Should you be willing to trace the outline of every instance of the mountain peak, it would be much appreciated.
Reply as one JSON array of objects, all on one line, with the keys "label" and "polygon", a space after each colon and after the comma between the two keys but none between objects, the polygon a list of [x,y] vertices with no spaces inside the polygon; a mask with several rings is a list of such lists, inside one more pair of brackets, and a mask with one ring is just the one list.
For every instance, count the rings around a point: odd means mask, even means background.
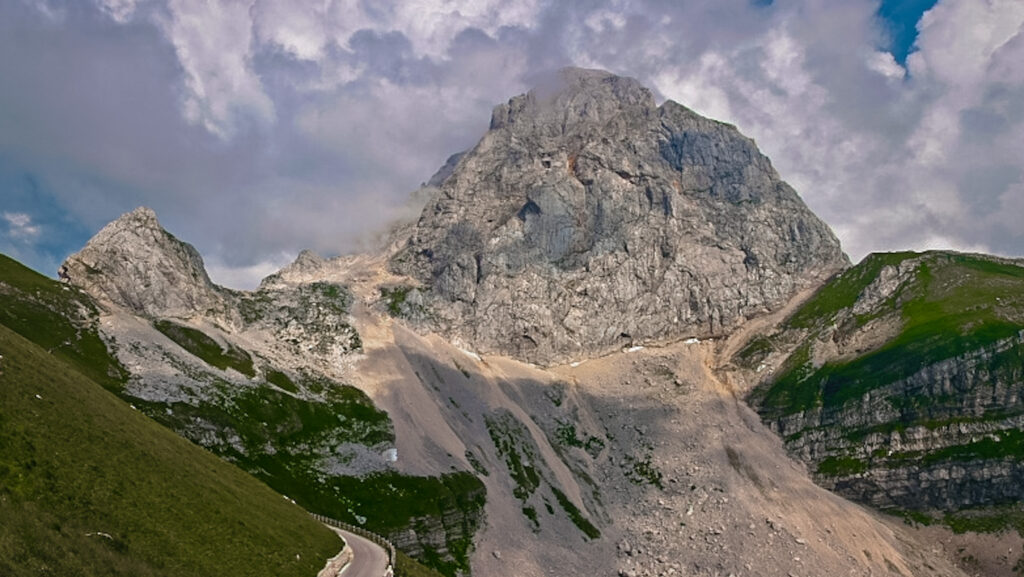
[{"label": "mountain peak", "polygon": [[495,108],[490,129],[476,146],[455,161],[411,232],[407,244],[392,257],[391,270],[411,277],[428,290],[426,328],[470,344],[481,352],[507,354],[545,365],[600,354],[639,342],[726,334],[750,316],[777,309],[794,294],[849,264],[834,235],[779,177],[766,156],[733,126],[706,118],[672,101],[656,107],[651,92],[634,80],[595,70],[566,69],[544,84]]},{"label": "mountain peak", "polygon": [[282,288],[292,284],[306,282],[318,277],[322,271],[327,261],[321,256],[312,250],[308,249],[303,249],[292,263],[263,279],[260,284],[260,289]]},{"label": "mountain peak", "polygon": [[162,228],[159,222],[156,214],[154,210],[148,207],[140,206],[116,219],[114,222],[122,221],[143,224],[149,227],[158,228]]},{"label": "mountain peak", "polygon": [[632,78],[616,76],[606,71],[577,68],[564,68],[555,74],[545,77],[528,93],[510,99],[508,103],[497,106],[492,113],[491,130],[513,125],[545,125],[558,128],[564,132],[581,123],[603,123],[626,111],[641,113],[655,109],[655,101],[650,91]]},{"label": "mountain peak", "polygon": [[187,318],[220,306],[222,299],[207,275],[201,256],[194,247],[179,240],[161,226],[154,210],[140,206],[109,223],[92,238],[81,251],[69,257],[60,268],[58,276],[91,294],[102,302],[125,308],[135,313],[150,316]]}]

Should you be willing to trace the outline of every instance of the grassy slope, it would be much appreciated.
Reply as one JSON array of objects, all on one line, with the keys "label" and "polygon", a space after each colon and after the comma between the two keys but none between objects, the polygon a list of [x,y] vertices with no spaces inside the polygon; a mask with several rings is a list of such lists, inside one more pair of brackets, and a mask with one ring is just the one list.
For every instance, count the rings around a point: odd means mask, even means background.
[{"label": "grassy slope", "polygon": [[314,575],[339,547],[335,536],[260,482],[147,419],[69,365],[4,327],[0,327],[0,516],[0,574],[9,575],[268,575]]},{"label": "grassy slope", "polygon": [[[913,253],[871,255],[825,287],[786,322],[790,328],[811,329],[811,336],[794,353],[774,380],[754,393],[754,399],[768,417],[790,414],[818,406],[837,407],[866,393],[906,377],[927,365],[973,351],[1004,338],[1011,337],[1024,328],[1024,268],[969,255],[941,253],[927,253],[916,277],[901,293],[902,303],[890,302],[883,306],[899,310],[902,318],[901,333],[879,349],[847,362],[829,363],[815,369],[809,363],[809,344],[817,328],[829,325],[841,311],[852,306],[857,296],[878,274],[882,267],[917,255]],[[1012,350],[996,358],[995,367],[1010,374],[1020,373],[1020,351]],[[864,317],[875,316],[885,311],[874,311]]]},{"label": "grassy slope", "polygon": [[208,364],[219,369],[224,370],[231,368],[250,378],[255,376],[255,370],[251,356],[245,351],[230,344],[225,348],[200,330],[189,327],[168,320],[158,320],[153,323],[154,327],[183,348]]},{"label": "grassy slope", "polygon": [[77,290],[43,276],[0,253],[0,323],[23,336],[59,358],[70,362],[83,374],[112,391],[120,391],[128,373],[107,350],[95,327],[98,314],[96,308],[88,297]]}]

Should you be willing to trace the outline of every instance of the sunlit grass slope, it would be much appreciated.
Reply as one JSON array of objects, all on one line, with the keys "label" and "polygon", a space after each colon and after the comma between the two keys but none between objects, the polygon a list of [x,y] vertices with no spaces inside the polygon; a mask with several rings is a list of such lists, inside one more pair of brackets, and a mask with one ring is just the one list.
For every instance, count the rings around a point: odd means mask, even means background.
[{"label": "sunlit grass slope", "polygon": [[149,420],[64,360],[0,325],[0,481],[0,575],[251,576],[313,576],[339,548],[339,539],[295,506],[252,477]]}]

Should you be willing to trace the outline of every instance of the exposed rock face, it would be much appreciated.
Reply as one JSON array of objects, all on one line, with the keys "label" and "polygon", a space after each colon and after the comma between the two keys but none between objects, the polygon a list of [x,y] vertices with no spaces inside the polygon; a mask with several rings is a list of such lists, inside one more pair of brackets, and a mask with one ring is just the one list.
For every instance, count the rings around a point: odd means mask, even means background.
[{"label": "exposed rock face", "polygon": [[1024,383],[1019,372],[1024,355],[1024,330],[1016,337],[1005,339],[962,356],[925,366],[915,373],[839,407],[815,409],[783,417],[772,423],[772,428],[789,439],[788,448],[800,458],[816,466],[818,483],[847,497],[884,509],[948,511],[1014,503],[1024,499],[1024,469],[1020,462],[1021,432],[1024,428]]},{"label": "exposed rock face", "polygon": [[143,316],[189,318],[197,314],[224,309],[224,297],[207,276],[201,257],[194,247],[177,239],[161,227],[154,212],[141,206],[110,223],[92,238],[83,249],[66,260],[60,270],[60,276],[98,298]]},{"label": "exposed rock face", "polygon": [[321,273],[325,263],[325,259],[309,249],[300,252],[296,260],[279,271],[265,278],[260,284],[260,289],[270,289],[286,287],[290,285],[298,284],[309,278]]},{"label": "exposed rock face", "polygon": [[771,429],[783,437],[790,452],[808,464],[818,483],[842,495],[884,509],[947,515],[991,516],[1005,524],[1005,513],[993,508],[1019,503],[1024,497],[1024,268],[1019,261],[953,253],[873,255],[829,284],[771,337],[740,352],[738,362],[767,368],[776,363],[764,351],[787,348],[792,352],[775,374],[753,391],[750,399]]},{"label": "exposed rock face", "polygon": [[730,125],[704,118],[672,101],[657,107],[650,92],[633,80],[595,71],[571,69],[562,72],[557,89],[532,91],[495,108],[490,129],[476,146],[433,180],[440,188],[426,207],[405,246],[390,260],[393,271],[412,276],[429,288],[427,325],[485,352],[503,353],[546,364],[604,352],[638,341],[723,333],[751,315],[778,307],[796,291],[849,264],[834,235],[780,178],[752,141]]}]

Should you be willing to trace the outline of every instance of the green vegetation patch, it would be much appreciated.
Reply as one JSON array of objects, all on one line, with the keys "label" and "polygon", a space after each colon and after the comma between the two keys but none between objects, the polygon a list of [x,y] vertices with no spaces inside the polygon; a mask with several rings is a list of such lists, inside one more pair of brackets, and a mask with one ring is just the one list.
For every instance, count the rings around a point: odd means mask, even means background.
[{"label": "green vegetation patch", "polygon": [[508,411],[499,411],[486,420],[487,429],[498,454],[504,458],[510,475],[515,484],[513,494],[519,499],[525,502],[539,488],[541,481],[540,474],[533,464],[538,458],[532,439],[527,428]]},{"label": "green vegetation patch", "polygon": [[109,390],[117,392],[121,390],[128,377],[127,371],[108,350],[98,332],[98,311],[90,297],[75,288],[45,277],[5,256],[0,254],[0,323],[59,358],[70,363],[80,372]]},{"label": "green vegetation patch", "polygon": [[599,529],[591,523],[573,503],[568,498],[565,494],[552,485],[551,489],[561,507],[566,513],[577,528],[581,530],[589,539],[596,539],[600,537],[601,533]]},{"label": "green vegetation patch", "polygon": [[481,511],[486,501],[486,488],[476,476],[468,472],[449,473],[438,477],[416,477],[389,471],[374,474],[364,477],[339,477],[329,481],[338,491],[337,503],[320,503],[316,504],[340,516],[341,520],[354,524],[361,524],[370,530],[386,535],[392,534],[414,524],[415,519],[439,518],[446,514],[454,512],[462,513],[469,520]]},{"label": "green vegetation patch", "polygon": [[772,415],[797,413],[821,405],[821,388],[819,383],[811,378],[814,374],[810,359],[811,351],[811,343],[804,343],[792,353],[783,365],[778,377],[769,385],[756,388],[751,395],[751,399],[755,405],[761,407],[762,414]]},{"label": "green vegetation patch", "polygon": [[326,484],[332,489],[316,495],[304,495],[303,499],[315,497],[317,502],[307,503],[308,507],[352,524],[358,524],[380,534],[392,536],[410,527],[422,535],[433,527],[442,526],[445,533],[448,556],[426,547],[418,559],[425,565],[449,577],[469,572],[469,559],[473,546],[473,536],[481,524],[486,497],[486,489],[481,481],[471,473],[461,472],[446,474],[439,477],[412,477],[393,472],[382,472],[362,478],[350,477],[331,478]]},{"label": "green vegetation patch", "polygon": [[380,287],[380,293],[381,297],[386,303],[388,312],[391,316],[398,317],[402,316],[403,312],[409,293],[413,287],[403,286],[396,286],[394,287]]},{"label": "green vegetation patch", "polygon": [[540,525],[537,510],[532,506],[523,506],[522,511],[523,515],[530,521],[533,526],[535,531],[539,529]]},{"label": "green vegetation patch", "polygon": [[652,462],[651,456],[647,455],[642,458],[637,458],[628,454],[625,459],[625,473],[627,478],[633,483],[637,485],[651,485],[664,490],[663,479],[663,475]]},{"label": "green vegetation patch", "polygon": [[939,521],[929,513],[918,511],[889,508],[882,511],[887,514],[903,518],[905,522],[910,525],[917,525],[930,526]]},{"label": "green vegetation patch", "polygon": [[380,296],[390,316],[398,318],[410,318],[426,316],[427,310],[423,303],[417,288],[405,285],[380,287]]},{"label": "green vegetation patch", "polygon": [[1024,537],[1024,508],[1019,504],[1005,506],[968,509],[946,514],[941,521],[956,533],[962,534],[967,532],[986,533],[997,533],[1007,530],[1014,530]]},{"label": "green vegetation patch", "polygon": [[396,557],[394,570],[396,577],[444,577],[444,575],[418,562],[400,550],[396,550]]},{"label": "green vegetation patch", "polygon": [[463,454],[476,473],[485,477],[489,476],[489,472],[477,456],[472,451],[468,450]]},{"label": "green vegetation patch", "polygon": [[852,307],[863,290],[874,281],[885,266],[897,266],[905,260],[921,255],[913,252],[898,252],[896,253],[873,253],[866,257],[861,263],[843,272],[825,285],[785,322],[787,327],[794,328],[814,328],[830,322],[840,311]]},{"label": "green vegetation patch", "polygon": [[157,320],[152,325],[158,330],[184,349],[213,367],[223,370],[231,368],[248,377],[254,377],[256,373],[251,356],[245,351],[229,343],[224,348],[215,340],[199,330],[167,320]]},{"label": "green vegetation patch", "polygon": [[275,385],[284,390],[292,393],[296,393],[299,391],[298,387],[290,377],[286,373],[276,370],[270,369],[266,371],[265,377],[268,382]]},{"label": "green vegetation patch", "polygon": [[817,472],[819,475],[835,477],[838,476],[849,476],[863,473],[867,471],[868,467],[868,463],[864,460],[852,457],[829,457],[818,463]]},{"label": "green vegetation patch", "polygon": [[376,408],[366,394],[352,386],[333,384],[327,389],[325,401],[298,398],[268,386],[242,387],[221,383],[221,401],[201,401],[195,405],[179,402],[167,404],[132,399],[134,403],[156,420],[188,437],[195,437],[195,424],[202,423],[198,430],[201,435],[210,428],[235,437],[237,442],[212,445],[210,449],[256,474],[273,486],[277,485],[277,477],[306,476],[299,462],[308,465],[319,457],[316,451],[343,443],[354,443],[369,446],[393,442],[394,432],[387,414]]},{"label": "green vegetation patch", "polygon": [[601,438],[591,435],[581,438],[577,431],[575,424],[570,421],[560,419],[555,429],[555,442],[566,447],[571,447],[583,449],[592,458],[596,458],[605,447],[605,442]]},{"label": "green vegetation patch", "polygon": [[221,576],[314,576],[326,558],[338,553],[340,542],[334,534],[252,477],[153,422],[78,372],[74,366],[0,326],[0,506],[0,575]]},{"label": "green vegetation patch", "polygon": [[741,366],[750,369],[754,369],[774,351],[774,345],[771,338],[764,335],[760,335],[749,343],[737,353],[736,358]]},{"label": "green vegetation patch", "polygon": [[1024,431],[1013,429],[1008,429],[992,433],[972,443],[950,446],[924,453],[916,452],[902,452],[894,453],[891,458],[895,466],[899,466],[899,461],[912,461],[917,466],[928,466],[936,463],[951,462],[966,462],[978,460],[986,460],[1007,459],[1019,462],[1024,461]]}]

